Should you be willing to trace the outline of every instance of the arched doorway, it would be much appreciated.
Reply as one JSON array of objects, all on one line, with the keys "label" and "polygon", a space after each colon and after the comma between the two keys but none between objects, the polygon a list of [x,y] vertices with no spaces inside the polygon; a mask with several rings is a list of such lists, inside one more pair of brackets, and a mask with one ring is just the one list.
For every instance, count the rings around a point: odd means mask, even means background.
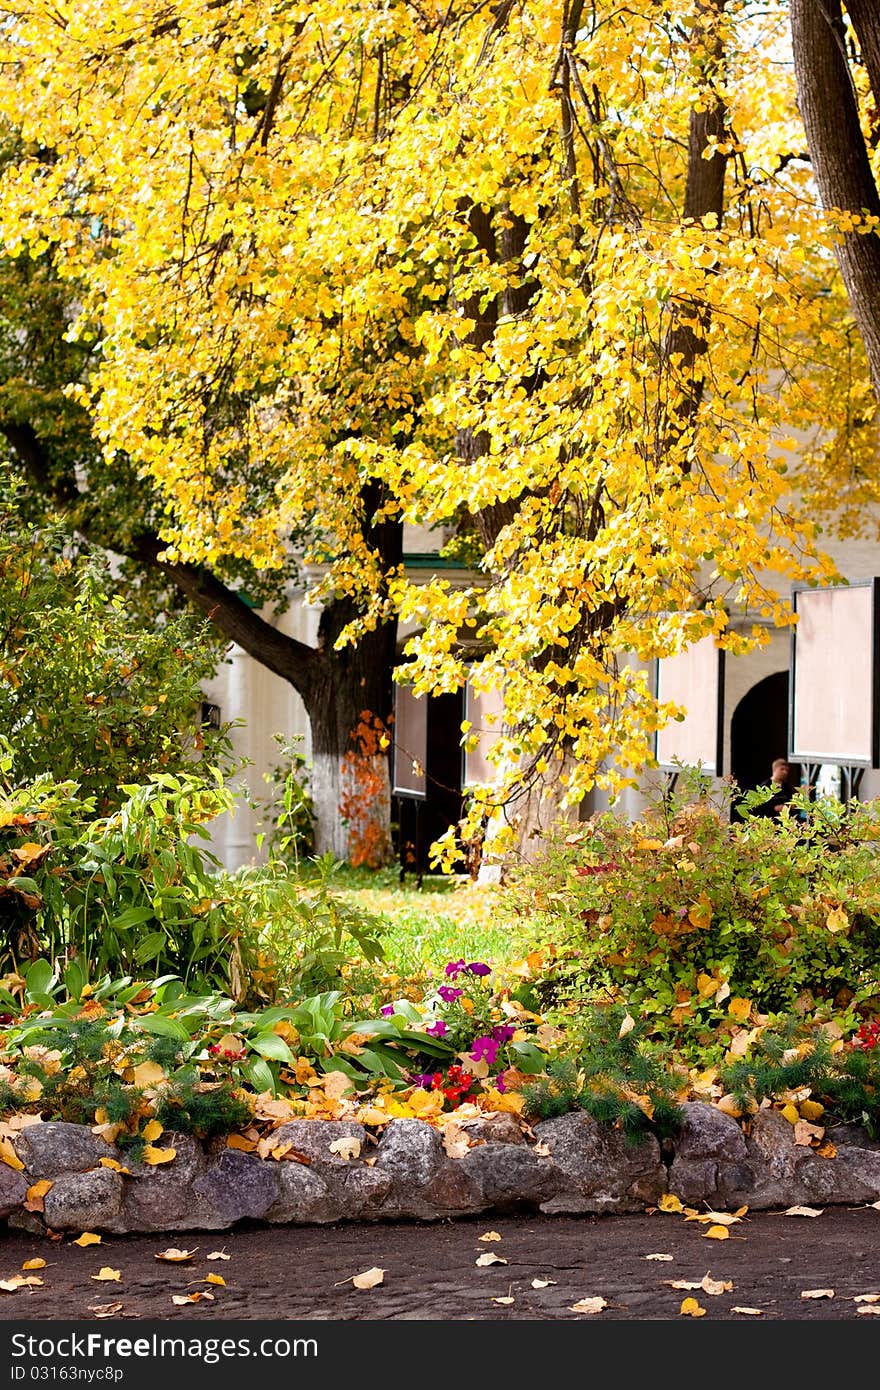
[{"label": "arched doorway", "polygon": [[[785,670],[771,674],[755,684],[737,704],[731,719],[731,773],[741,791],[745,792],[770,782],[772,761],[788,753],[789,671]],[[800,767],[792,763],[792,774],[795,784],[800,782]],[[731,817],[736,818],[735,808]]]}]

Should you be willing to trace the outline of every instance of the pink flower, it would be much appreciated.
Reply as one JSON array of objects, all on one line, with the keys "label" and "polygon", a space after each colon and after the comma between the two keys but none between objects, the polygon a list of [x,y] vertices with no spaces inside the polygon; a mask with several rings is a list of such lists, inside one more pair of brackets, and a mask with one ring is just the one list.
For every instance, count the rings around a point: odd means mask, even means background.
[{"label": "pink flower", "polygon": [[444,1037],[447,1031],[447,1024],[442,1020],[437,1020],[425,1028],[425,1032],[430,1035],[440,1038]]},{"label": "pink flower", "polygon": [[384,1017],[391,1017],[395,1012],[395,1006],[391,1004],[382,1007],[380,1010],[380,1014]]},{"label": "pink flower", "polygon": [[489,1035],[482,1035],[473,1040],[469,1056],[475,1061],[485,1060],[490,1067],[495,1064],[500,1044],[496,1039]]},{"label": "pink flower", "polygon": [[438,996],[446,1003],[451,1003],[463,995],[463,990],[459,988],[455,988],[450,986],[441,986],[437,991]]}]

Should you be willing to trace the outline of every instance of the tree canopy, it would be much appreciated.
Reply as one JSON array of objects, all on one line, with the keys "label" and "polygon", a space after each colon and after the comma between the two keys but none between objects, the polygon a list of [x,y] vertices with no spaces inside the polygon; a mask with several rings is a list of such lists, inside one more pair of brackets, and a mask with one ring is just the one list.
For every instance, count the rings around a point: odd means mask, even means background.
[{"label": "tree canopy", "polygon": [[[875,495],[873,404],[860,340],[848,316],[832,250],[841,222],[821,216],[796,103],[785,3],[712,0],[622,7],[611,0],[363,0],[314,6],[282,0],[153,0],[35,4],[7,7],[0,35],[0,113],[20,129],[25,153],[3,176],[0,220],[7,249],[25,256],[46,252],[83,287],[81,324],[100,346],[82,397],[108,461],[124,454],[161,498],[160,534],[169,564],[203,566],[240,559],[262,571],[284,563],[291,533],[307,537],[304,558],[318,567],[315,597],[350,603],[340,645],[397,615],[415,627],[404,671],[420,690],[456,688],[469,668],[476,684],[504,686],[507,726],[498,747],[505,787],[475,794],[471,824],[539,778],[553,782],[574,802],[599,779],[613,785],[648,758],[659,710],[645,663],[710,633],[733,652],[766,640],[768,624],[789,621],[788,581],[830,575],[816,520],[833,512],[844,529],[868,524]],[[475,539],[476,577],[468,587],[412,582],[374,539],[379,527],[404,521],[450,527]],[[868,84],[855,83],[865,119]]]}]

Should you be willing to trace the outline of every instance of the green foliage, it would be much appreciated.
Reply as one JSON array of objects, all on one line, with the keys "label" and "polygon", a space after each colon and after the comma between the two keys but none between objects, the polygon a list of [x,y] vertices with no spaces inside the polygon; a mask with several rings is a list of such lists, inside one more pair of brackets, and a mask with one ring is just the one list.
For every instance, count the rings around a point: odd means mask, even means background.
[{"label": "green foliage", "polygon": [[211,775],[155,773],[146,784],[124,786],[121,806],[109,816],[95,818],[94,797],[83,796],[75,785],[41,777],[25,788],[0,784],[0,904],[4,909],[0,966],[21,971],[26,961],[43,954],[49,959],[27,971],[28,989],[35,1002],[45,1007],[61,986],[62,971],[75,995],[87,980],[105,975],[178,975],[191,987],[228,989],[236,998],[259,989],[260,972],[255,929],[231,879],[217,875],[217,860],[198,842],[206,837],[205,822],[232,806],[232,797],[216,768]]},{"label": "green foliage", "polygon": [[588,1008],[567,1036],[563,1053],[548,1064],[545,1077],[523,1088],[528,1112],[543,1119],[580,1107],[601,1124],[618,1126],[631,1143],[650,1131],[662,1138],[674,1132],[682,1116],[678,1098],[680,1080],[668,1068],[663,1054],[645,1040],[645,1024],[636,1022],[619,1007]]},{"label": "green foliage", "polygon": [[225,1082],[201,1088],[198,1084],[181,1082],[163,1089],[156,1110],[156,1118],[165,1128],[178,1132],[190,1133],[203,1140],[219,1134],[228,1134],[247,1124],[252,1114],[251,1108],[238,1092]]},{"label": "green foliage", "polygon": [[[508,889],[508,901],[527,926],[530,944],[555,942],[563,975],[558,995],[579,1002],[611,997],[648,1021],[648,1036],[677,1046],[697,1062],[719,1058],[742,1026],[780,1013],[836,1022],[851,1028],[880,992],[880,881],[875,868],[880,835],[880,804],[810,803],[798,796],[779,821],[752,816],[733,826],[726,818],[724,802],[706,796],[691,802],[686,795],[662,797],[635,824],[609,812],[554,840],[538,864],[520,870]],[[766,791],[755,793],[744,808],[767,797]]]},{"label": "green foliage", "polygon": [[880,1134],[880,1057],[876,1045],[876,1034],[863,1026],[859,1033],[868,1033],[869,1043],[863,1044],[860,1036],[844,1046],[835,1049],[828,1035],[817,1029],[807,1029],[790,1019],[785,1027],[764,1031],[746,1059],[737,1060],[721,1068],[720,1081],[744,1112],[769,1099],[785,1099],[790,1092],[799,1092],[804,1088],[839,1121],[861,1123],[874,1138]]},{"label": "green foliage", "polygon": [[289,994],[315,994],[344,985],[352,995],[369,991],[375,984],[373,967],[383,960],[381,919],[337,890],[338,864],[330,854],[312,860],[299,876],[292,875],[282,860],[272,857],[266,866],[241,870],[235,878],[236,899],[253,922],[262,924],[261,945],[274,959],[279,987]]},{"label": "green foliage", "polygon": [[271,790],[269,800],[257,806],[270,829],[258,836],[258,844],[266,844],[270,857],[297,869],[302,860],[310,855],[314,847],[315,815],[314,806],[309,792],[305,757],[301,747],[302,739],[288,739],[276,732],[274,736],[283,760],[263,776]]},{"label": "green foliage", "polygon": [[202,754],[229,764],[228,732],[203,729],[198,721],[202,682],[214,671],[217,655],[205,624],[184,616],[170,617],[160,625],[134,620],[112,575],[107,555],[87,550],[57,523],[36,526],[23,514],[20,492],[0,465],[0,728],[8,739],[12,762],[7,775],[15,786],[50,773],[56,781],[74,780],[102,815],[119,806],[125,794],[119,788],[157,771],[182,774]]}]

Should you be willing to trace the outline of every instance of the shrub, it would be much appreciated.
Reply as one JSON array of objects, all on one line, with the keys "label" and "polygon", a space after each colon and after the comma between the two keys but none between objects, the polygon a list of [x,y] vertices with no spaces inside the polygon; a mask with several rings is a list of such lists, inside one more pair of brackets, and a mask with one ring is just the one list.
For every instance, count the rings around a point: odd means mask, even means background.
[{"label": "shrub", "polygon": [[[556,837],[539,862],[512,877],[507,898],[535,942],[554,942],[566,973],[555,988],[572,1005],[604,998],[624,1003],[634,1016],[646,1019],[648,1036],[683,1047],[695,1059],[720,1056],[737,1033],[778,1013],[833,1020],[850,1029],[880,1003],[880,877],[876,870],[880,807],[874,804],[809,803],[799,795],[779,822],[754,816],[732,826],[726,819],[723,801],[662,797],[635,823],[608,812]],[[746,810],[767,794],[759,791],[746,800]]]}]

